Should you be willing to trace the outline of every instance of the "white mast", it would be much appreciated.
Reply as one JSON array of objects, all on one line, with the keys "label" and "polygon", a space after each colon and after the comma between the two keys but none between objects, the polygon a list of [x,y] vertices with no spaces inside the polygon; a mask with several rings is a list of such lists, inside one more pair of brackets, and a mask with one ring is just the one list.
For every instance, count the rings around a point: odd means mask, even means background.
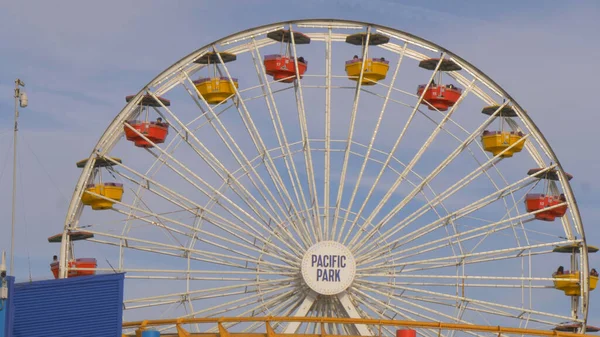
[{"label": "white mast", "polygon": [[18,121],[19,112],[18,110],[19,106],[25,108],[28,104],[28,99],[26,93],[21,91],[20,87],[24,87],[25,85],[18,77],[15,81],[15,90],[14,94],[15,102],[14,128],[13,153],[13,171],[12,204],[11,234],[10,259],[10,267],[9,274],[15,276],[13,275],[14,263],[14,241],[15,219],[16,197],[16,191],[17,147]]}]

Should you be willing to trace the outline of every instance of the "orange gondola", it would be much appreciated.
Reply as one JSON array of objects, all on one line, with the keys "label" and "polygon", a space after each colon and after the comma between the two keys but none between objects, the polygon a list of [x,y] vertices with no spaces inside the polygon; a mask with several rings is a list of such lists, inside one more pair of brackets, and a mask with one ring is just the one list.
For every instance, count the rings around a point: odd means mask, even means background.
[{"label": "orange gondola", "polygon": [[[419,96],[424,95],[421,104],[427,105],[429,110],[434,110],[445,111],[454,106],[462,94],[462,89],[459,88],[452,84],[442,84],[442,73],[445,72],[462,70],[462,68],[452,60],[448,59],[431,58],[423,60],[419,63],[419,67],[429,70],[437,70],[437,73],[429,84],[423,84],[418,86],[417,93]],[[435,79],[436,75],[437,75],[438,82],[436,84]]]},{"label": "orange gondola", "polygon": [[[536,219],[546,221],[553,221],[558,217],[562,217],[566,214],[568,207],[567,201],[565,195],[563,194],[556,195],[551,193],[550,183],[546,183],[545,189],[545,193],[530,193],[525,196],[525,206],[527,212],[536,212],[535,217]],[[544,179],[547,181],[558,180],[558,172],[554,169],[539,173],[544,169],[540,168],[536,168],[528,171],[528,175],[537,175],[537,179]],[[572,177],[570,174],[564,173],[569,181]]]},{"label": "orange gondola", "polygon": [[[68,262],[68,273],[67,277],[70,278],[75,277],[95,275],[95,270],[97,267],[97,260],[94,258],[79,258],[69,261]],[[55,261],[51,263],[51,270],[56,280],[59,278],[59,261]],[[89,270],[78,270],[80,269],[91,269]]]},{"label": "orange gondola", "polygon": [[[427,90],[423,96],[423,100],[422,104],[430,103],[428,105],[429,110],[434,110],[445,111],[456,103],[460,97],[462,93],[462,89],[460,89],[451,85],[442,85],[432,84]],[[425,89],[426,85],[418,85],[417,95],[422,95]]]},{"label": "orange gondola", "polygon": [[[541,210],[555,206],[565,202],[566,200],[563,193],[559,196],[555,196],[543,194],[535,193],[531,193],[526,195],[525,201],[526,205],[526,212],[533,212]],[[564,216],[567,210],[567,205],[563,205],[544,211],[535,214],[535,218],[539,220],[550,221],[554,221],[556,217],[560,217]]]},{"label": "orange gondola", "polygon": [[295,58],[278,54],[273,55],[266,55],[264,61],[265,68],[267,75],[273,76],[273,80],[285,83],[291,83],[296,80],[296,77],[302,78],[307,69],[307,62],[303,59],[297,59],[298,66],[298,70],[296,72],[296,64],[294,59]]},{"label": "orange gondola", "polygon": [[[162,117],[160,117],[155,121],[148,121],[148,117],[150,109],[149,107],[153,107],[170,106],[170,101],[160,97],[157,97],[158,101],[150,95],[144,95],[138,104],[139,108],[139,114],[143,114],[145,111],[146,120],[130,120],[125,122],[124,129],[125,135],[127,140],[134,142],[135,146],[145,148],[152,148],[156,144],[164,143],[168,134],[168,124],[162,121]],[[129,102],[136,96],[131,95],[126,97],[126,101]]]},{"label": "orange gondola", "polygon": [[[130,128],[126,126],[124,128],[127,141],[128,140],[134,142],[135,146],[145,148],[151,148],[155,145],[151,143],[158,144],[164,143],[168,134],[168,124],[158,121],[154,121],[148,122],[136,120],[124,122],[128,124],[132,127]],[[142,135],[138,135],[134,130],[135,130]],[[148,140],[144,139],[145,136]]]},{"label": "orange gondola", "polygon": [[293,45],[306,44],[310,43],[310,38],[307,36],[299,32],[293,32],[293,34],[288,30],[281,29],[267,34],[268,37],[281,43],[280,50],[280,54],[268,55],[265,56],[264,61],[265,70],[268,75],[272,76],[275,81],[286,83],[293,83],[298,77],[301,79],[307,69],[307,63],[303,57],[293,58]]},{"label": "orange gondola", "polygon": [[[67,262],[69,271],[67,277],[74,277],[91,275],[95,275],[95,270],[78,270],[79,268],[94,269],[97,267],[97,261],[93,258],[80,258],[78,259],[72,259]],[[84,231],[74,230],[66,233],[71,243],[75,241],[87,240],[94,237],[93,233]],[[49,265],[55,279],[59,279],[59,264],[58,257],[54,256],[54,261]],[[47,239],[51,243],[58,243],[62,242],[63,234],[62,233],[51,236]],[[69,245],[68,253],[72,254],[72,246]],[[71,269],[75,267],[75,270]]]}]

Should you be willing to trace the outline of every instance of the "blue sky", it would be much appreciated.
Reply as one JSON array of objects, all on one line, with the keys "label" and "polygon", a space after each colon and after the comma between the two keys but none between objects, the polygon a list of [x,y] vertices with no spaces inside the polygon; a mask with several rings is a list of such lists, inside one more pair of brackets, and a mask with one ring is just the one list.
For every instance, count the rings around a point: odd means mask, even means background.
[{"label": "blue sky", "polygon": [[[33,279],[49,277],[47,263],[58,247],[47,244],[44,238],[61,231],[67,205],[79,172],[74,163],[87,156],[106,126],[124,105],[124,96],[134,93],[157,74],[188,53],[220,37],[259,25],[285,20],[317,17],[350,19],[377,23],[409,32],[439,44],[468,60],[506,89],[528,112],[545,135],[567,171],[575,175],[572,184],[578,202],[589,243],[600,245],[600,230],[597,225],[600,184],[596,176],[600,166],[594,137],[599,119],[595,103],[600,53],[597,34],[600,30],[600,1],[507,1],[497,2],[467,1],[441,2],[436,1],[342,0],[308,0],[285,2],[255,0],[239,1],[136,2],[108,1],[97,2],[67,1],[16,1],[3,3],[0,12],[0,38],[2,42],[0,78],[0,197],[4,222],[0,236],[0,247],[9,249],[11,153],[13,107],[12,90],[16,76],[25,81],[31,105],[21,113],[20,157],[16,275],[20,278],[28,276],[27,255],[31,257]],[[594,300],[599,295],[593,292],[590,322],[600,324],[600,310]],[[592,255],[591,264],[598,266],[600,259]]]}]

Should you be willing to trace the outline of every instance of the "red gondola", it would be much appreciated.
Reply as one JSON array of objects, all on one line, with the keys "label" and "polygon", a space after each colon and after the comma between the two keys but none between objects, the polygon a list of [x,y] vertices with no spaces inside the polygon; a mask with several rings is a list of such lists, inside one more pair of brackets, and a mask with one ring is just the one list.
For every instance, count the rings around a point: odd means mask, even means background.
[{"label": "red gondola", "polygon": [[[164,143],[168,134],[168,124],[162,121],[160,117],[155,121],[148,122],[149,107],[166,107],[170,106],[170,101],[160,97],[155,98],[150,95],[144,95],[138,103],[141,114],[145,111],[146,117],[146,121],[134,120],[126,121],[124,127],[125,136],[127,140],[134,142],[135,146],[145,148],[151,148],[156,144]],[[129,102],[136,96],[131,95],[126,97],[126,101]]]},{"label": "red gondola", "polygon": [[[73,270],[70,268],[86,268],[95,269],[97,266],[97,260],[94,258],[79,258],[74,260],[68,261],[68,267],[69,269],[67,277],[69,278],[83,276],[95,275],[95,270]],[[50,266],[55,279],[59,279],[59,261],[54,261]]]},{"label": "red gondola", "polygon": [[419,85],[416,93],[420,96],[425,91],[421,104],[427,105],[430,110],[446,111],[456,103],[462,94],[462,89],[459,88],[451,84],[446,85],[442,84],[442,72],[458,71],[462,69],[457,63],[450,59],[431,58],[420,61],[419,66],[421,68],[433,71],[437,69],[437,72],[434,76],[434,80],[437,76],[437,85],[433,79],[425,92],[426,85]]},{"label": "red gondola", "polygon": [[[286,83],[293,83],[299,76],[300,80],[307,69],[307,63],[302,56],[294,60],[292,49],[293,45],[307,44],[310,43],[310,37],[300,32],[291,32],[288,30],[281,29],[267,34],[267,37],[273,40],[280,42],[280,54],[266,55],[264,59],[265,72],[269,75],[272,76],[275,81]],[[296,60],[298,65],[298,69],[296,69]]]},{"label": "red gondola", "polygon": [[[157,144],[165,143],[164,142],[168,134],[168,124],[157,121],[147,122],[136,120],[131,121],[126,121],[130,126],[141,134],[140,136],[133,130],[125,125],[124,127],[125,135],[128,140],[134,142],[135,146],[145,148],[151,148],[153,147],[152,143]],[[142,135],[146,137],[149,140],[143,139]]]},{"label": "red gondola", "polygon": [[[550,221],[554,221],[556,217],[562,217],[566,214],[568,207],[567,201],[564,194],[556,195],[552,195],[549,183],[546,183],[544,190],[546,193],[542,194],[536,193],[526,195],[525,202],[527,212],[543,211],[535,214],[535,218],[539,220]],[[539,179],[544,179],[548,181],[555,181],[559,180],[559,173],[554,169],[535,168],[528,171],[528,175],[534,175]],[[574,177],[566,172],[564,174],[567,179],[570,180]],[[551,209],[543,210],[550,207]]]},{"label": "red gondola", "polygon": [[279,81],[285,83],[292,83],[295,79],[296,81],[297,73],[301,79],[307,68],[307,62],[302,60],[298,60],[298,71],[296,71],[295,63],[293,58],[277,54],[275,55],[269,55],[265,56],[264,63],[267,75],[273,76],[274,81]]},{"label": "red gondola", "polygon": [[[429,110],[435,110],[444,111],[448,110],[448,108],[453,106],[457,102],[461,95],[462,91],[461,89],[451,85],[430,85],[429,87],[423,96],[423,101],[420,103],[428,105]],[[417,95],[422,95],[425,89],[425,85],[419,85],[418,88]]]},{"label": "red gondola", "polygon": [[[555,206],[567,202],[563,193],[559,196],[555,196],[533,193],[535,194],[527,194],[525,200],[526,208],[527,212],[532,212]],[[535,214],[535,218],[539,220],[550,221],[554,221],[556,217],[561,217],[565,215],[568,207],[566,204],[544,211]]]}]

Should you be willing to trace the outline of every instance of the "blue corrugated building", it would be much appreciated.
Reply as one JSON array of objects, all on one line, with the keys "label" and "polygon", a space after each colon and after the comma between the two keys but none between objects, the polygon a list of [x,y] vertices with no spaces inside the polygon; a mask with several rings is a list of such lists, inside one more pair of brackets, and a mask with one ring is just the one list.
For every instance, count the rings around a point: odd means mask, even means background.
[{"label": "blue corrugated building", "polygon": [[[12,326],[9,324],[10,320],[9,314],[11,305],[10,296],[8,299],[4,299],[0,298],[0,337],[9,336],[9,331],[12,331]],[[0,280],[0,287],[5,287],[8,289],[8,293],[11,294],[13,289],[14,283],[14,277],[9,276]]]},{"label": "blue corrugated building", "polygon": [[0,337],[4,331],[4,337],[60,337],[64,336],[93,337],[121,336],[123,290],[124,274],[105,274],[99,275],[55,280],[51,280],[23,283],[9,284],[9,297],[0,315],[5,314],[4,330],[0,329]]}]

